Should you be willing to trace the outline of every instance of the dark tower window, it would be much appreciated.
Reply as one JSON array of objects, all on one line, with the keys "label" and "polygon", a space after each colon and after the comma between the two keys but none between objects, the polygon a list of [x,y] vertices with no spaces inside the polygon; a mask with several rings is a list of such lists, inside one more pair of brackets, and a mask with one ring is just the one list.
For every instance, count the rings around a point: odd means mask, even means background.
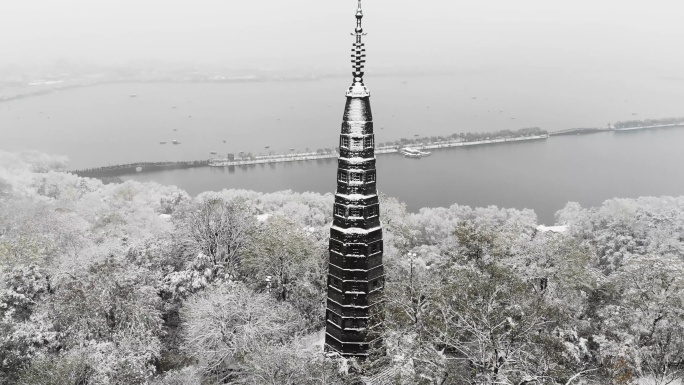
[{"label": "dark tower window", "polygon": [[362,180],[362,174],[360,173],[351,173],[351,181],[354,182],[361,182]]},{"label": "dark tower window", "polygon": [[350,149],[353,151],[359,151],[363,149],[362,144],[362,139],[358,138],[353,138],[352,140],[352,144]]},{"label": "dark tower window", "polygon": [[340,147],[344,147],[349,148],[349,137],[343,136],[342,135],[340,143]]},{"label": "dark tower window", "polygon": [[343,182],[347,182],[347,174],[345,172],[341,171],[339,172],[338,173],[338,181]]},{"label": "dark tower window", "polygon": [[371,136],[364,138],[364,147],[367,148],[373,148],[373,137]]},{"label": "dark tower window", "polygon": [[377,214],[377,208],[376,206],[372,206],[368,208],[368,217],[376,216]]},{"label": "dark tower window", "polygon": [[346,216],[346,209],[342,206],[336,206],[335,209],[335,214],[339,215],[340,216]]},{"label": "dark tower window", "polygon": [[376,173],[370,172],[366,174],[366,181],[369,182],[374,182],[375,180],[375,174]]}]

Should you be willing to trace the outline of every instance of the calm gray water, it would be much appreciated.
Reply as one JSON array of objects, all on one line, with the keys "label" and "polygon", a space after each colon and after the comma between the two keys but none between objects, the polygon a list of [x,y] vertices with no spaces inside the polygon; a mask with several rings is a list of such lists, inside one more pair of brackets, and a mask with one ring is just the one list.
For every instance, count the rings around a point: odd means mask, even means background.
[{"label": "calm gray water", "polygon": [[[378,190],[406,202],[410,210],[416,211],[422,207],[449,206],[454,203],[473,206],[496,206],[534,209],[542,223],[550,224],[554,222],[554,213],[570,201],[580,202],[583,206],[597,206],[607,199],[615,197],[634,198],[641,196],[684,195],[684,178],[681,171],[684,164],[684,152],[680,149],[684,140],[684,127],[649,131],[553,137],[545,141],[435,150],[430,157],[418,159],[406,158],[398,154],[378,155]],[[228,188],[241,188],[267,192],[289,189],[296,191],[334,192],[336,160],[321,161],[229,168],[208,168],[166,171],[156,173],[135,175],[131,179],[177,185],[191,193]]]},{"label": "calm gray water", "polygon": [[[334,147],[337,142],[348,78],[304,82],[283,82],[216,84],[114,84],[59,92],[0,104],[0,149],[12,151],[30,149],[70,156],[72,169],[142,161],[206,159],[210,152],[264,152],[267,145],[276,150]],[[431,157],[416,160],[394,155],[378,156],[378,186],[380,191],[405,201],[412,211],[427,206],[446,206],[456,203],[477,206],[492,205],[534,209],[542,222],[553,223],[553,213],[570,200],[595,206],[608,198],[684,194],[684,179],[679,171],[684,163],[684,153],[679,149],[684,141],[684,129],[662,129],[650,131],[550,138],[545,141],[435,151]],[[655,78],[622,80],[607,74],[559,74],[546,71],[529,78],[500,74],[474,73],[463,76],[405,78],[369,77],[377,143],[420,135],[439,135],[469,131],[478,132],[538,126],[551,131],[573,127],[596,127],[620,120],[680,116],[684,90],[678,82]],[[334,192],[335,161],[230,169],[209,168],[164,172],[132,176],[139,180],[151,180],[177,185],[191,193],[226,188],[245,188],[260,191],[284,190]],[[177,139],[182,145],[158,144]]]}]

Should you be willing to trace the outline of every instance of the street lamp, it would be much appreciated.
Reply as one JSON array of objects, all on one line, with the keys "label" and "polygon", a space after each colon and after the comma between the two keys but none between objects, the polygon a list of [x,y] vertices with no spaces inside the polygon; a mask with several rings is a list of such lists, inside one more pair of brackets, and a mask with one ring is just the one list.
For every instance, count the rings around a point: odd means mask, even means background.
[{"label": "street lamp", "polygon": [[267,288],[269,295],[271,292],[271,284],[272,276],[266,276],[265,280],[267,284]]},{"label": "street lamp", "polygon": [[408,256],[410,260],[411,265],[411,269],[413,269],[414,258],[418,256],[416,255],[418,254],[410,252],[409,251]]}]

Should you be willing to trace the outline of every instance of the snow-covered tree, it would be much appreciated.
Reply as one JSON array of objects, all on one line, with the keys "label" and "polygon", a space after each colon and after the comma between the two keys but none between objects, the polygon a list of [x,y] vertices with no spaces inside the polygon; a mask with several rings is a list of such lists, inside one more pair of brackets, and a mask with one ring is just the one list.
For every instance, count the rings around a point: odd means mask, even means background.
[{"label": "snow-covered tree", "polygon": [[314,235],[306,228],[279,215],[269,217],[267,221],[256,228],[245,251],[242,267],[243,274],[246,280],[259,290],[265,291],[267,288],[266,277],[270,277],[271,292],[281,300],[290,302],[312,324],[319,327],[324,317],[324,305],[326,289],[326,245],[318,241]]},{"label": "snow-covered tree", "polygon": [[634,373],[652,376],[658,384],[668,384],[684,378],[684,279],[682,275],[684,263],[677,258],[658,256],[637,256],[630,259],[623,267],[620,272],[613,275],[607,285],[612,286],[616,294],[616,299],[600,310],[601,328],[595,339],[601,343],[600,351],[601,359],[608,363],[607,368],[614,367],[616,362],[628,363]]},{"label": "snow-covered tree", "polygon": [[241,284],[221,284],[212,287],[189,298],[181,310],[181,317],[185,334],[183,346],[183,350],[197,361],[200,369],[205,376],[220,382],[239,376],[244,367],[244,360],[253,350],[264,348],[270,345],[287,342],[300,328],[302,320],[287,302],[277,302],[267,294],[253,292]]},{"label": "snow-covered tree", "polygon": [[248,242],[250,232],[256,221],[253,210],[243,201],[239,200],[227,201],[220,199],[204,199],[183,208],[174,218],[176,229],[175,235],[179,244],[189,259],[201,254],[209,258],[215,275],[225,275],[233,278],[240,263],[242,254]]}]

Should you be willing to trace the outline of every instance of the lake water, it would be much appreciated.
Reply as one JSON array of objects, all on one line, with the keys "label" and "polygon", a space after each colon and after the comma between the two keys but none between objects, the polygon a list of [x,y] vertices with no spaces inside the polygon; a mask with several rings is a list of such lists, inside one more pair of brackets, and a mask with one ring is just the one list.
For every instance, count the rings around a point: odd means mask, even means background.
[{"label": "lake water", "polygon": [[[0,149],[12,151],[30,149],[70,156],[72,169],[140,161],[208,159],[210,152],[265,152],[264,146],[279,152],[295,149],[335,147],[338,137],[348,78],[304,82],[280,82],[213,84],[114,84],[72,90],[0,104]],[[474,206],[492,205],[534,209],[542,222],[553,223],[553,214],[568,201],[577,201],[585,205],[597,205],[607,198],[684,194],[684,179],[680,170],[684,164],[684,129],[669,129],[548,138],[544,141],[437,150],[428,158],[410,159],[397,155],[378,155],[378,190],[406,202],[412,211],[427,206],[446,206],[456,203]],[[531,78],[475,73],[462,76],[397,78],[385,77],[369,78],[376,131],[376,143],[421,135],[442,135],[458,132],[480,132],[536,126],[552,131],[574,127],[599,127],[618,120],[680,116],[684,90],[681,84],[655,79],[631,79],[626,83],[609,75],[566,78],[545,72]],[[191,193],[226,188],[243,188],[266,192],[287,189],[325,193],[335,191],[335,160],[229,169],[213,168],[169,171],[131,176],[137,179],[178,185]],[[183,142],[177,146],[169,144],[174,139]]]},{"label": "lake water", "polygon": [[[570,201],[576,201],[585,206],[595,206],[612,197],[628,197],[674,195],[684,195],[684,178],[682,174],[684,155],[680,145],[684,142],[684,127],[649,131],[636,131],[625,133],[605,133],[582,136],[563,136],[537,141],[435,150],[431,156],[419,159],[406,158],[398,154],[378,155],[377,162],[379,191],[406,202],[409,209],[415,211],[422,207],[447,206],[456,203],[473,206],[496,206],[534,209],[542,223],[553,223],[554,213]],[[335,159],[316,161],[226,168],[208,168],[166,171],[134,175],[130,179],[176,185],[194,194],[204,191],[228,188],[241,188],[266,192],[288,189],[296,191],[333,192],[336,185],[335,179],[337,163]]]}]

